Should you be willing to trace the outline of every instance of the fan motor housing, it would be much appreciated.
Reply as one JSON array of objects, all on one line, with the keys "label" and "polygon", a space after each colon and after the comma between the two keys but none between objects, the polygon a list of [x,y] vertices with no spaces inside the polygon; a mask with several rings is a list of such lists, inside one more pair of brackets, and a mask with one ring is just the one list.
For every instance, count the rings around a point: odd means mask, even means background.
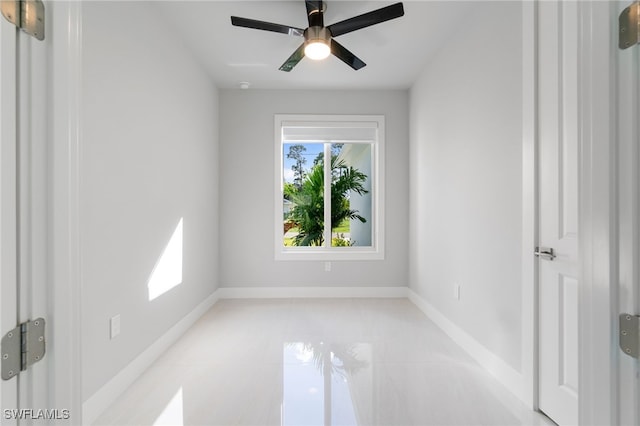
[{"label": "fan motor housing", "polygon": [[304,37],[307,44],[315,42],[323,42],[328,45],[330,43],[332,36],[330,31],[325,27],[315,26],[307,28],[304,32]]}]

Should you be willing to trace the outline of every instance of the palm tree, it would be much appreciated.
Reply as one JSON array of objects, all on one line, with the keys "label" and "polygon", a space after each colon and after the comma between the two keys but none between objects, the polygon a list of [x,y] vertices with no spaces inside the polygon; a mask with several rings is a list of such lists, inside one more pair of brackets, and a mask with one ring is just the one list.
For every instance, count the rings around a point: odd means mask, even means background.
[{"label": "palm tree", "polygon": [[289,220],[296,223],[299,233],[293,238],[293,244],[297,246],[321,246],[323,242],[324,222],[324,198],[323,194],[324,188],[323,167],[315,165],[306,176],[298,192],[291,194],[291,200],[294,204],[289,216]]},{"label": "palm tree", "polygon": [[[306,176],[298,192],[290,196],[295,205],[290,213],[289,220],[296,223],[300,233],[293,238],[293,244],[297,246],[322,246],[324,241],[324,166],[323,161],[319,161],[312,168]],[[352,191],[362,196],[368,192],[364,186],[368,176],[358,170],[348,165],[342,160],[338,160],[338,156],[332,155],[331,162],[332,179],[331,186],[331,225],[332,229],[336,228],[341,222],[347,219],[360,221],[365,224],[366,219],[358,214],[357,210],[350,210],[349,195]]]}]

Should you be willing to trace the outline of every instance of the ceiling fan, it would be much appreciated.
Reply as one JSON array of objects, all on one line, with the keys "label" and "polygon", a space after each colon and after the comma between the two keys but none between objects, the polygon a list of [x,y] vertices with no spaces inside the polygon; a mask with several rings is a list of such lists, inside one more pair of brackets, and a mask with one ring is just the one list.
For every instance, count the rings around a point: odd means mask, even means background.
[{"label": "ceiling fan", "polygon": [[324,13],[326,9],[326,3],[322,1],[305,0],[309,26],[305,29],[251,19],[231,16],[231,25],[304,37],[305,41],[282,65],[279,69],[286,72],[291,71],[305,56],[317,60],[325,58],[332,54],[357,71],[366,65],[364,62],[336,41],[335,37],[403,16],[404,12],[403,3],[398,3],[369,12],[328,26],[324,26]]}]

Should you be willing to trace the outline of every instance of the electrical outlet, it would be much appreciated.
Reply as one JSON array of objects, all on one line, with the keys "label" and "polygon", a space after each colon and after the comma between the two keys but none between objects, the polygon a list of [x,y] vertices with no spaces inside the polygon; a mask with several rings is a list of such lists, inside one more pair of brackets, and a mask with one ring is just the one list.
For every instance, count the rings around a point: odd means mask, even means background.
[{"label": "electrical outlet", "polygon": [[114,339],[120,332],[121,327],[120,322],[120,315],[118,314],[110,319],[110,339]]},{"label": "electrical outlet", "polygon": [[330,272],[332,267],[331,262],[325,262],[325,264],[324,268],[326,272]]}]

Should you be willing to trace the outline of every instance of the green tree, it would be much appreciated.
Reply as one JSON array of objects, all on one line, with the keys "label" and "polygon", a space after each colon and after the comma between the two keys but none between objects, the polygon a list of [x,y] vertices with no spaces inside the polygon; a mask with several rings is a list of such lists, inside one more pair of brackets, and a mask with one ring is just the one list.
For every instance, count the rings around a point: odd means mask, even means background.
[{"label": "green tree", "polygon": [[304,165],[306,163],[306,159],[302,153],[306,151],[306,147],[302,145],[297,144],[289,146],[289,151],[287,155],[287,158],[295,160],[292,170],[294,172],[294,176],[293,183],[297,188],[301,188],[304,177],[305,176]]},{"label": "green tree", "polygon": [[[298,224],[299,233],[294,237],[293,244],[297,246],[322,246],[324,241],[324,162],[318,162],[307,174],[299,190],[291,198],[295,205],[291,211],[290,220]],[[367,178],[365,174],[332,156],[331,161],[332,179],[331,186],[331,229],[336,228],[344,219],[358,220],[365,224],[366,219],[358,214],[357,210],[350,210],[349,195],[352,191],[362,196],[368,192],[364,187]]]},{"label": "green tree", "polygon": [[[340,153],[344,145],[343,143],[333,143],[335,144],[331,144],[331,150],[332,156],[338,156]],[[324,154],[324,152],[319,152],[315,158],[314,159],[313,164],[314,166],[319,164],[323,162]]]},{"label": "green tree", "polygon": [[292,200],[293,195],[298,191],[298,187],[297,189],[294,184],[289,182],[285,182],[283,188],[283,197],[288,200]]}]

